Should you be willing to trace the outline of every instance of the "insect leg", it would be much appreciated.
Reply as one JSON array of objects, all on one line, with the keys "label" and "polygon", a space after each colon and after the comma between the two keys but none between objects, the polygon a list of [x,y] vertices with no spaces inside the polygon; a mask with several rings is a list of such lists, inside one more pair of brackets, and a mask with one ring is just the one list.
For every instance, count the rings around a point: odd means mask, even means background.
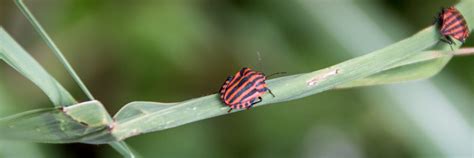
[{"label": "insect leg", "polygon": [[454,41],[451,37],[452,36],[445,36],[446,39],[442,39],[442,41],[448,43],[449,44],[452,51],[454,51],[453,47],[451,46],[456,43]]},{"label": "insect leg", "polygon": [[438,19],[440,19],[439,16],[435,16],[434,19],[433,24],[439,25],[440,20]]},{"label": "insect leg", "polygon": [[271,90],[267,88],[268,91],[274,98],[275,96]]},{"label": "insect leg", "polygon": [[278,72],[271,74],[266,77],[268,78],[275,75],[285,74],[288,72]]},{"label": "insect leg", "polygon": [[233,109],[240,109],[241,104],[233,104],[235,105],[231,105],[229,110],[228,111],[229,114]]},{"label": "insect leg", "polygon": [[451,36],[447,36],[447,39],[451,42],[449,43],[450,45],[455,44],[455,43]]},{"label": "insect leg", "polygon": [[250,104],[247,108],[248,109],[252,108],[255,104],[260,103],[263,99],[260,97],[258,97],[259,100]]},{"label": "insect leg", "polygon": [[451,36],[445,36],[445,38],[441,38],[441,41],[451,45],[455,42],[449,37]]}]

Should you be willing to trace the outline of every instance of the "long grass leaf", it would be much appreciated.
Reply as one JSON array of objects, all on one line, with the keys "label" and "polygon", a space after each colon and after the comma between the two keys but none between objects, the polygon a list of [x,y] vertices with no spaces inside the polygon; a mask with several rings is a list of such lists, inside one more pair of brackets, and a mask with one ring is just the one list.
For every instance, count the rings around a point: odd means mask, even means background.
[{"label": "long grass leaf", "polygon": [[24,76],[30,80],[41,89],[50,99],[56,107],[71,105],[76,103],[76,102],[69,92],[62,87],[44,68],[15,41],[1,26],[0,29],[0,58]]},{"label": "long grass leaf", "polygon": [[[268,81],[269,88],[275,93],[276,97],[265,95],[262,102],[256,105],[255,107],[266,105],[272,103],[288,101],[325,91],[352,81],[364,78],[375,74],[381,72],[418,55],[422,51],[432,47],[438,42],[440,37],[435,27],[429,27],[411,37],[390,46],[363,56],[352,59],[319,71],[283,77]],[[114,117],[116,124],[111,133],[120,140],[133,136],[141,134],[170,128],[200,120],[225,114],[227,114],[228,107],[219,100],[218,95],[215,94],[178,103],[132,103],[126,106]]]}]

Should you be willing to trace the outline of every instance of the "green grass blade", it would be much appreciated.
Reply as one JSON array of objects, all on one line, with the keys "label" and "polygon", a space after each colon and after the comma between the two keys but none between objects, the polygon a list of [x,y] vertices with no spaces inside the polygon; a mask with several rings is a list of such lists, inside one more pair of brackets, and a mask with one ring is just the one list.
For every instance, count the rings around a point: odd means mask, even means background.
[{"label": "green grass blade", "polygon": [[[313,72],[283,77],[267,81],[270,88],[277,97],[272,97],[268,95],[263,96],[263,101],[255,106],[256,107],[272,103],[288,101],[311,95],[317,93],[322,92],[355,80],[362,79],[396,66],[418,55],[422,51],[432,47],[438,42],[440,37],[437,31],[434,27],[429,27],[411,37],[390,46],[366,55],[352,59],[325,69]],[[177,103],[155,103],[137,102],[131,103],[120,110],[114,118],[117,121],[112,132],[114,136],[121,140],[133,136],[141,134],[170,128],[200,120],[225,114],[227,114],[228,107],[221,103],[217,95],[212,95]]]},{"label": "green grass blade", "polygon": [[63,106],[71,105],[77,103],[68,91],[67,91],[30,55],[0,26],[0,58],[24,76],[30,80],[41,89],[50,99],[56,107]]}]

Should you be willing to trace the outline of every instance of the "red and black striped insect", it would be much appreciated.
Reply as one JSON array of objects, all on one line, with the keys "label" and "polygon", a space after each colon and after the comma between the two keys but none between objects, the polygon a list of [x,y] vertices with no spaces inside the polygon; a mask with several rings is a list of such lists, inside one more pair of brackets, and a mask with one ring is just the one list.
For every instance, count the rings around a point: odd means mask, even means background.
[{"label": "red and black striped insect", "polygon": [[465,20],[461,13],[454,7],[450,7],[448,8],[443,8],[441,12],[438,16],[437,21],[438,27],[440,28],[440,32],[446,39],[445,43],[446,41],[449,45],[454,43],[453,38],[462,42],[464,42],[469,35],[469,30]]},{"label": "red and black striped insect", "polygon": [[[262,101],[261,96],[268,91],[274,98],[275,96],[267,86],[265,82],[267,77],[261,72],[255,71],[245,67],[238,72],[233,76],[229,76],[225,82],[222,86],[219,93],[221,99],[226,105],[230,107],[229,112],[230,112],[234,109],[239,109],[244,108],[248,109],[252,107],[256,104]],[[274,74],[280,74],[281,72]]]}]

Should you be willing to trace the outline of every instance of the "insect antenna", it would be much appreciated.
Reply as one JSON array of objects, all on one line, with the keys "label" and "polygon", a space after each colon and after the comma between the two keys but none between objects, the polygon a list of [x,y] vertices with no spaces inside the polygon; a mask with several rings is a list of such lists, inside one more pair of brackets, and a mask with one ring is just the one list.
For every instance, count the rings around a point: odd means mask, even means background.
[{"label": "insect antenna", "polygon": [[259,68],[261,72],[264,72],[262,64],[262,61],[261,54],[258,50],[257,52],[257,56],[258,64],[257,62],[258,70]]},{"label": "insect antenna", "polygon": [[449,37],[451,36],[445,36],[446,39],[442,38],[441,37],[441,42],[443,42],[449,45],[453,53],[454,53],[454,49],[452,45],[456,43],[453,41],[454,40]]},{"label": "insect antenna", "polygon": [[24,3],[23,0],[15,0],[15,2],[21,11],[26,17],[36,31],[45,42],[48,46],[53,52],[59,60],[65,67],[68,72],[86,95],[91,100],[95,100],[91,93],[90,92],[69,63],[62,53],[43,28],[36,19]]},{"label": "insect antenna", "polygon": [[[265,71],[263,71],[262,60],[261,55],[259,51],[257,51],[258,62],[258,66],[262,73],[263,72]],[[274,75],[285,74],[288,72],[278,72],[265,76],[268,78]]]},{"label": "insect antenna", "polygon": [[267,75],[267,79],[268,78],[275,75],[285,74],[288,72],[277,72],[269,75]]}]

